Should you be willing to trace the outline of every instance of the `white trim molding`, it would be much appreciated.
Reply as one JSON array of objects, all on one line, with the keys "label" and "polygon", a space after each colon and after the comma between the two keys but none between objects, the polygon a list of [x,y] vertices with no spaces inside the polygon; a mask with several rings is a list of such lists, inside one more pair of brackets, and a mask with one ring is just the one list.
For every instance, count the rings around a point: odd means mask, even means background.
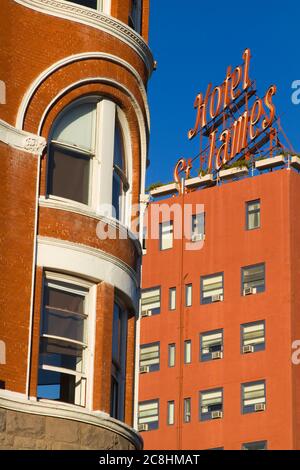
[{"label": "white trim molding", "polygon": [[17,412],[64,419],[77,422],[96,426],[115,433],[121,436],[132,443],[136,448],[138,450],[142,450],[143,442],[140,436],[136,431],[126,424],[122,422],[110,417],[107,413],[99,411],[87,411],[78,406],[59,403],[51,403],[48,401],[39,401],[34,398],[26,399],[25,395],[4,390],[0,390],[0,408]]},{"label": "white trim molding", "polygon": [[30,154],[41,155],[46,145],[46,141],[43,137],[32,134],[16,128],[15,127],[0,119],[0,141],[14,148],[30,153]]},{"label": "white trim molding", "polygon": [[37,266],[52,270],[58,271],[92,280],[96,282],[105,282],[115,287],[126,296],[129,301],[136,312],[138,312],[139,304],[139,280],[137,275],[133,269],[125,263],[116,257],[99,249],[60,239],[38,236],[37,259]]},{"label": "white trim molding", "polygon": [[108,15],[93,9],[61,0],[14,0],[15,2],[39,12],[49,15],[83,24],[105,32],[119,39],[133,49],[142,59],[147,67],[149,76],[151,75],[154,66],[154,62],[152,54],[147,44],[141,36],[126,24]]},{"label": "white trim molding", "polygon": [[114,55],[102,52],[89,52],[85,53],[79,53],[65,58],[53,64],[42,72],[32,83],[23,97],[21,104],[18,111],[16,122],[16,127],[23,130],[25,115],[29,104],[36,91],[47,78],[61,68],[76,62],[87,60],[106,60],[120,65],[125,68],[134,75],[138,83],[141,94],[143,98],[145,108],[147,116],[147,123],[148,131],[150,131],[150,115],[145,86],[140,76],[134,67],[124,60]]}]

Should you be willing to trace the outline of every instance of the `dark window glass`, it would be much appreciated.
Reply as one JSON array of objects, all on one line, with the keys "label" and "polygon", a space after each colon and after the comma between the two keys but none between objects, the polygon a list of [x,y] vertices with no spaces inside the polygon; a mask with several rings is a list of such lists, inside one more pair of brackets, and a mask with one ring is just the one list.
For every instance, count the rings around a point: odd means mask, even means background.
[{"label": "dark window glass", "polygon": [[257,442],[252,442],[243,444],[242,449],[243,450],[267,450],[267,441],[255,441]]},{"label": "dark window glass", "polygon": [[52,143],[50,147],[49,176],[48,174],[48,193],[53,195],[72,200],[85,204],[88,204],[89,192],[90,156],[84,154],[73,149],[64,148]]},{"label": "dark window glass", "polygon": [[98,5],[97,4],[98,0],[67,0],[70,1],[73,3],[75,3],[84,6],[95,9],[97,9]]}]

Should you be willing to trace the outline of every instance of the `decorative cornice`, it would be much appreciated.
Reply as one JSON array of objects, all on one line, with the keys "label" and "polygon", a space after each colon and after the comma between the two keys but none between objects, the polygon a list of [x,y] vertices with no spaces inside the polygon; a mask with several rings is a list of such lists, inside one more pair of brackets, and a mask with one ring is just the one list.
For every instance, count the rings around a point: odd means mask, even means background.
[{"label": "decorative cornice", "polygon": [[46,140],[42,137],[17,129],[6,122],[0,119],[0,141],[14,148],[33,154],[41,155],[46,145]]},{"label": "decorative cornice", "polygon": [[63,0],[13,0],[24,6],[49,15],[81,23],[86,25],[103,31],[114,36],[132,48],[142,59],[146,65],[150,77],[153,70],[154,62],[152,54],[148,46],[142,37],[126,24],[110,16],[90,8],[70,3]]},{"label": "decorative cornice", "polygon": [[131,267],[121,260],[115,256],[100,249],[81,244],[60,239],[42,236],[38,236],[38,245],[51,246],[55,246],[75,251],[83,254],[87,254],[111,264],[123,271],[129,276],[134,283],[137,289],[139,285],[136,273]]},{"label": "decorative cornice", "polygon": [[112,418],[106,413],[99,411],[92,411],[84,410],[74,405],[69,405],[61,403],[55,404],[42,401],[37,401],[33,398],[27,400],[25,396],[8,391],[2,390],[0,392],[0,408],[25,413],[64,419],[92,425],[111,431],[123,437],[132,443],[135,447],[138,450],[142,449],[143,444],[140,436],[135,430],[124,423]]}]

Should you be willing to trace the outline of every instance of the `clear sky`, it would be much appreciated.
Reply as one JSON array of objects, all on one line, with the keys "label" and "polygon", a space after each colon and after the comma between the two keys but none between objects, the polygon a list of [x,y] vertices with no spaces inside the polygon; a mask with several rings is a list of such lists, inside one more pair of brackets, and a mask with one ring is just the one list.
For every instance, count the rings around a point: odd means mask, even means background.
[{"label": "clear sky", "polygon": [[293,91],[291,85],[294,80],[300,80],[300,0],[271,1],[265,0],[253,0],[246,2],[239,0],[150,0],[150,46],[158,63],[157,70],[153,74],[149,84],[149,99],[151,115],[150,164],[146,183],[171,181],[174,165],[180,156],[191,157],[197,154],[195,144],[187,139],[187,130],[194,126],[195,112],[193,105],[195,97],[200,91],[205,92],[209,81],[218,86],[224,81],[227,65],[237,66],[242,63],[242,54],[245,48],[251,48],[250,79],[256,80],[258,95],[263,97],[270,84],[277,84],[277,93],[274,99],[277,115],[281,116],[281,124],[296,151],[300,152],[300,105],[292,104],[291,97]]}]

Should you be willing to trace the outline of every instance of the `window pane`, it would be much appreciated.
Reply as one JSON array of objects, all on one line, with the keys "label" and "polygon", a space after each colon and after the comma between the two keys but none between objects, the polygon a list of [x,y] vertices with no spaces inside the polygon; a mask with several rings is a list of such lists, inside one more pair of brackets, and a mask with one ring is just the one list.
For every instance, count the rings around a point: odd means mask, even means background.
[{"label": "window pane", "polygon": [[53,195],[72,200],[85,204],[88,204],[89,194],[89,184],[90,162],[90,158],[78,152],[51,144],[48,185],[48,193]]},{"label": "window pane", "polygon": [[208,276],[202,277],[202,283],[201,302],[204,303],[208,303],[212,302],[212,297],[215,296],[221,296],[221,300],[224,293],[223,284],[223,275],[221,274],[216,274],[218,275]]},{"label": "window pane", "polygon": [[157,429],[158,427],[159,416],[158,415],[159,411],[159,407],[158,400],[154,400],[152,401],[139,403],[138,425],[145,424],[147,424],[149,429]]},{"label": "window pane", "polygon": [[168,418],[167,419],[168,425],[174,425],[175,421],[175,405],[174,401],[169,401],[168,404],[168,411],[167,409],[168,416],[167,414]]},{"label": "window pane", "polygon": [[246,267],[242,269],[243,279],[243,289],[250,288],[248,287],[255,288],[256,288],[258,292],[263,292],[265,289],[265,265],[263,264],[259,264],[261,265],[258,265]]},{"label": "window pane", "polygon": [[185,423],[189,423],[191,420],[191,399],[189,398],[185,398],[184,401],[184,421]]},{"label": "window pane", "polygon": [[185,364],[187,364],[191,363],[191,340],[188,340],[184,342],[184,360]]},{"label": "window pane", "polygon": [[256,411],[256,405],[265,405],[266,401],[265,386],[265,381],[256,382],[242,385],[243,409],[243,413],[251,413]]},{"label": "window pane", "polygon": [[267,441],[258,441],[256,442],[246,443],[242,445],[242,450],[267,450]]},{"label": "window pane", "polygon": [[261,227],[260,226],[260,201],[258,200],[256,201],[252,201],[247,203],[247,227],[249,230],[257,228]]},{"label": "window pane", "polygon": [[[85,103],[73,107],[66,111],[61,118],[59,118],[52,135],[52,140],[78,147],[92,152],[94,148],[94,131],[95,123],[96,103]],[[77,2],[82,4],[82,2]]]},{"label": "window pane", "polygon": [[169,222],[165,222],[160,225],[160,249],[162,250],[169,249],[173,247],[173,224],[172,220],[171,222],[167,221]]},{"label": "window pane", "polygon": [[39,369],[38,386],[37,392],[38,398],[50,399],[75,404],[75,390],[76,386],[80,385],[81,380],[76,382],[75,376],[62,373]]},{"label": "window pane", "polygon": [[112,340],[113,346],[112,344],[113,349],[112,354],[113,359],[116,363],[120,363],[121,355],[121,310],[118,304],[114,304],[113,328],[113,336]]},{"label": "window pane", "polygon": [[205,214],[203,213],[198,214],[192,215],[192,237],[194,236],[198,236],[198,239],[203,239],[203,235],[205,234]]},{"label": "window pane", "polygon": [[144,366],[149,367],[149,371],[155,371],[159,370],[160,362],[160,352],[159,343],[155,343],[157,344],[146,345],[142,345],[140,349],[140,367]]},{"label": "window pane", "polygon": [[142,292],[141,303],[142,314],[147,312],[151,312],[152,315],[160,313],[160,309],[161,295],[160,288],[157,288],[153,289],[149,289]]},{"label": "window pane", "polygon": [[[84,314],[84,309],[85,295],[79,295],[73,292],[69,292],[54,288],[55,287],[47,287],[45,290],[45,302],[46,306],[50,306],[54,308],[58,308],[73,312],[79,313],[80,314]],[[68,285],[64,283],[63,286],[68,287]]]},{"label": "window pane", "polygon": [[83,349],[78,345],[76,345],[62,341],[54,340],[46,338],[41,338],[40,351],[40,365],[48,365],[56,367],[70,369],[79,372],[83,372]]},{"label": "window pane", "polygon": [[169,344],[168,349],[168,363],[169,367],[174,367],[175,365],[175,353],[176,349],[175,348],[175,344]]},{"label": "window pane", "polygon": [[223,350],[223,331],[221,330],[216,330],[218,331],[214,331],[201,334],[200,338],[201,346],[201,360],[204,361],[211,360],[213,357],[213,353],[218,352],[222,352]]},{"label": "window pane", "polygon": [[253,323],[242,325],[242,346],[252,346],[255,352],[256,351],[264,349],[265,345],[265,322],[258,323]]},{"label": "window pane", "polygon": [[185,294],[186,294],[186,298],[185,302],[187,307],[190,307],[192,304],[192,284],[188,284],[190,285],[186,285]]},{"label": "window pane", "polygon": [[176,288],[170,288],[169,291],[169,309],[171,310],[175,310],[176,308]]},{"label": "window pane", "polygon": [[212,419],[212,413],[215,411],[223,411],[223,396],[222,389],[218,389],[216,390],[211,390],[200,393],[200,414],[201,420],[207,420]]}]

